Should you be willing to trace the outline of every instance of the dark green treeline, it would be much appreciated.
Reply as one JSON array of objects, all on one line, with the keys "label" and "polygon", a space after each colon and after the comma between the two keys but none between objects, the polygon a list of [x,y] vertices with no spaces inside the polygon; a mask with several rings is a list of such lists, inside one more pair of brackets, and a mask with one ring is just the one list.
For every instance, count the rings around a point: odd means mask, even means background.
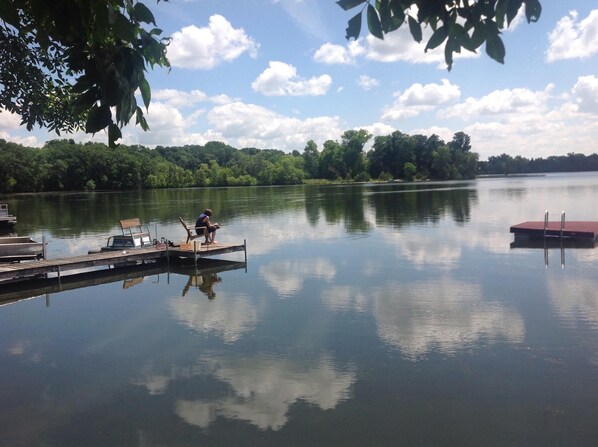
[{"label": "dark green treeline", "polygon": [[436,136],[408,135],[397,131],[390,135],[375,138],[371,149],[366,153],[363,149],[372,136],[365,130],[351,130],[343,133],[340,141],[327,140],[320,151],[313,141],[308,142],[302,154],[298,151],[288,154],[280,150],[249,148],[237,149],[220,142],[210,142],[203,146],[195,145],[149,149],[142,146],[120,146],[114,150],[101,143],[78,144],[71,140],[51,140],[41,148],[32,148],[0,140],[0,193],[55,191],[152,189],[209,186],[289,185],[302,183],[310,179],[322,179],[332,181],[360,181],[400,179],[408,180],[429,179],[445,180],[474,178],[477,173],[478,155],[472,152],[469,137],[461,132],[456,133],[452,141],[447,144]]}]

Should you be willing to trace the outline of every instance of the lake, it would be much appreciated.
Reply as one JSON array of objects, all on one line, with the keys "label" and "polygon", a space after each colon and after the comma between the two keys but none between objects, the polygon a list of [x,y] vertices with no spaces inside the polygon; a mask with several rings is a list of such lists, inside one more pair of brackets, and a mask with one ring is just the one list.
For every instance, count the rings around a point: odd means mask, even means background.
[{"label": "lake", "polygon": [[[205,206],[214,209],[213,219],[223,225],[216,235],[219,242],[247,242],[247,266],[231,268],[229,263],[155,269],[134,277],[7,301],[0,309],[0,446],[27,446],[594,446],[598,439],[598,250],[593,248],[513,247],[509,226],[529,220],[543,220],[546,209],[554,221],[565,211],[567,220],[598,220],[598,173],[580,173],[456,182],[166,190],[117,193],[95,192],[2,196],[18,219],[17,234],[47,241],[49,258],[83,254],[104,244],[122,218],[139,217],[158,236],[177,242],[186,237],[178,216],[192,223]],[[243,253],[232,253],[224,259],[242,262]]]}]

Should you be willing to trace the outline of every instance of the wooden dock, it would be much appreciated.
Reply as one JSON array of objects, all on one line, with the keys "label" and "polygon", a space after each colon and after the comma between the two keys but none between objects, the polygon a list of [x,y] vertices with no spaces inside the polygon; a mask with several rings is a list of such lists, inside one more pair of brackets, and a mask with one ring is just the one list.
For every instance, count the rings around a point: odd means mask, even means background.
[{"label": "wooden dock", "polygon": [[146,277],[162,274],[188,276],[190,281],[198,276],[213,273],[246,268],[245,262],[219,260],[215,259],[206,259],[196,265],[192,265],[177,263],[168,264],[164,263],[138,264],[132,266],[88,271],[78,274],[66,275],[60,279],[39,277],[17,282],[10,282],[0,286],[0,306],[22,300],[45,295],[47,300],[49,294],[123,281],[123,288],[128,288],[140,282]]},{"label": "wooden dock", "polygon": [[561,221],[528,221],[510,227],[510,232],[516,235],[537,238],[549,237],[587,239],[596,240],[598,233],[598,221],[568,221],[564,223]]},{"label": "wooden dock", "polygon": [[247,258],[246,249],[246,240],[242,245],[216,243],[212,244],[202,244],[198,242],[171,247],[165,244],[159,244],[151,247],[122,251],[109,251],[71,257],[14,263],[0,264],[0,287],[2,286],[2,282],[51,274],[55,274],[59,277],[65,272],[69,271],[101,267],[116,267],[148,262],[187,260],[192,260],[196,263],[200,258],[218,256],[223,254],[241,251],[245,251],[245,263]]}]

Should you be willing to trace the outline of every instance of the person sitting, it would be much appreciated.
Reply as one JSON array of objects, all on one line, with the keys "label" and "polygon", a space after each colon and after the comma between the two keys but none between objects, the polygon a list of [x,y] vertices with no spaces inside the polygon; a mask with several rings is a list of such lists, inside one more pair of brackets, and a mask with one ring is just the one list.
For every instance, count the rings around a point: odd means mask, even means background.
[{"label": "person sitting", "polygon": [[206,241],[205,239],[205,244],[216,243],[215,238],[216,230],[220,228],[219,223],[211,223],[210,219],[212,215],[212,209],[205,209],[203,213],[201,213],[197,220],[195,224],[197,235],[204,234],[204,226],[207,230],[205,233]]}]

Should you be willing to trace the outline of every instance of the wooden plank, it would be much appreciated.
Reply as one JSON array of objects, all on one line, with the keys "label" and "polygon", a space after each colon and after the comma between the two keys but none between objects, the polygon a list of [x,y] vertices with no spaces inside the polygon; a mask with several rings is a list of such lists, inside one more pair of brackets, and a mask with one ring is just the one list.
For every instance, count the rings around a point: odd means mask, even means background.
[{"label": "wooden plank", "polygon": [[120,225],[123,230],[128,229],[134,227],[140,227],[141,223],[139,218],[131,218],[127,219],[124,219],[119,221]]}]

